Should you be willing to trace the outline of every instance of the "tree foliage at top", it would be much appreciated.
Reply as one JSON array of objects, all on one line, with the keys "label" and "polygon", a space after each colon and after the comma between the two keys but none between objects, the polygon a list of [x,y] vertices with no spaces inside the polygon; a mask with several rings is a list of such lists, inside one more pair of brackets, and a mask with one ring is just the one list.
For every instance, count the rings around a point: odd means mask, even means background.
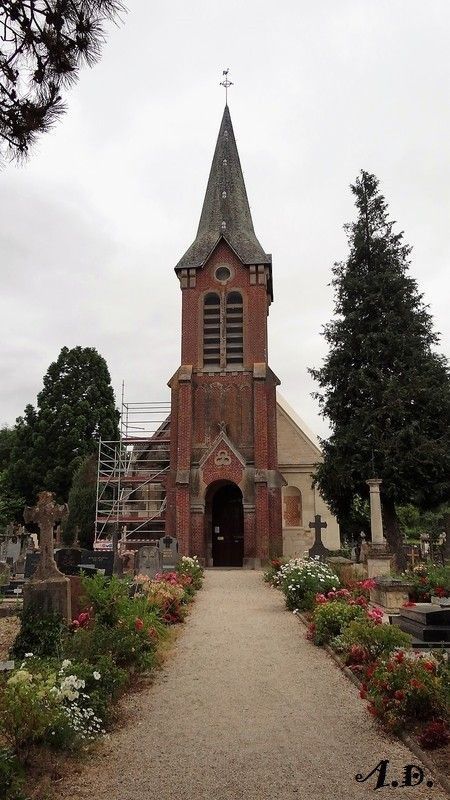
[{"label": "tree foliage at top", "polygon": [[24,156],[38,133],[47,131],[65,109],[60,92],[76,80],[83,62],[91,66],[98,60],[104,37],[104,25],[107,20],[115,18],[124,8],[120,0],[4,0],[0,5],[0,136],[3,140],[2,153],[12,157]]},{"label": "tree foliage at top", "polygon": [[73,474],[86,456],[96,451],[98,438],[113,440],[118,438],[118,425],[119,413],[116,409],[109,373],[105,360],[94,348],[83,348],[79,346],[72,349],[63,347],[57,360],[51,364],[44,378],[44,386],[37,399],[37,409],[30,405],[26,407],[24,416],[18,418],[15,430],[15,441],[8,470],[8,481],[15,491],[22,494],[29,504],[34,504],[37,493],[42,490],[54,491],[59,501],[67,501]]},{"label": "tree foliage at top", "polygon": [[395,512],[395,504],[413,503],[422,508],[431,507],[448,497],[450,468],[449,430],[450,394],[449,377],[445,358],[434,351],[439,336],[433,332],[431,317],[414,280],[408,273],[410,248],[403,240],[403,234],[394,232],[394,223],[388,219],[387,204],[378,190],[378,180],[363,170],[352,187],[358,212],[356,221],[346,226],[350,250],[347,260],[334,265],[335,318],[324,327],[324,336],[330,348],[322,368],[309,370],[322,390],[316,394],[323,414],[331,423],[332,433],[328,441],[323,442],[324,462],[318,468],[317,479],[321,492],[339,518],[344,519],[349,513],[354,495],[367,497],[366,479],[376,476],[383,480],[381,488],[386,536],[394,552],[400,554],[401,536]]}]

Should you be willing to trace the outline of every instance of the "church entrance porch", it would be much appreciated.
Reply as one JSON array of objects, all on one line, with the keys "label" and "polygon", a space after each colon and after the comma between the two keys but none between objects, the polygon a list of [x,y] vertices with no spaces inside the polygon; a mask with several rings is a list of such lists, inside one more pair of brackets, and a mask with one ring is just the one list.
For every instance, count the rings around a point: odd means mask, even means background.
[{"label": "church entrance porch", "polygon": [[210,487],[207,494],[206,503],[206,520],[209,528],[208,537],[211,547],[212,565],[218,567],[242,567],[244,554],[244,521],[242,492],[236,484],[229,482],[221,482]]}]

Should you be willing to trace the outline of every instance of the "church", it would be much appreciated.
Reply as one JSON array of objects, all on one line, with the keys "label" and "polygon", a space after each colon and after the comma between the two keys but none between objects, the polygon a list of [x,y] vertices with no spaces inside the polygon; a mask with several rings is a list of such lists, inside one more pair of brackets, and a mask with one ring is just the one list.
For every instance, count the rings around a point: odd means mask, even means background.
[{"label": "church", "polygon": [[273,297],[272,257],[265,252],[255,233],[228,104],[222,118],[196,237],[174,268],[181,288],[182,321],[181,364],[169,382],[171,391],[170,466],[167,484],[166,529],[176,531],[182,553],[197,555],[205,565],[257,567],[271,555],[303,555],[315,539],[308,523],[318,514],[328,523],[322,539],[328,549],[340,548],[339,527],[312,482],[313,471],[321,456],[319,443],[277,391],[280,381],[270,367],[268,359],[268,316]]},{"label": "church", "polygon": [[281,382],[268,364],[268,316],[273,297],[272,257],[265,252],[255,233],[228,104],[223,113],[196,237],[174,268],[181,291],[181,363],[169,382],[171,401],[149,439],[136,438],[127,432],[119,443],[104,443],[100,448],[96,530],[96,544],[99,548],[114,524],[133,549],[168,534],[177,537],[181,554],[196,555],[205,566],[257,568],[271,556],[303,556],[315,542],[310,523],[318,513],[327,524],[321,535],[324,546],[333,551],[340,548],[339,526],[313,483],[313,473],[322,456],[318,441],[277,390]]}]

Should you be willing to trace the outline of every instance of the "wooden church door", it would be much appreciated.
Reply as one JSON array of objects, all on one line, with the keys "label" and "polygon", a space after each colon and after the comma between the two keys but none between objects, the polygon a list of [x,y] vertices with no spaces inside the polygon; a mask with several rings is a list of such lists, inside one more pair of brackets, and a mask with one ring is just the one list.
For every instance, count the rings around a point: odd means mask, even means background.
[{"label": "wooden church door", "polygon": [[212,509],[212,554],[214,566],[222,566],[241,567],[243,563],[243,552],[244,534],[242,493],[236,485],[228,484],[217,489],[213,498]]}]

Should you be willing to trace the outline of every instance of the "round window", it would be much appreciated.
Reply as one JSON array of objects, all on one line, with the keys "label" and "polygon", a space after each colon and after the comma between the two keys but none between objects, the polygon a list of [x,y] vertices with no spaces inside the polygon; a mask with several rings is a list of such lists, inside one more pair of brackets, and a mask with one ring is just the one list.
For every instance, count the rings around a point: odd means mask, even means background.
[{"label": "round window", "polygon": [[218,281],[225,282],[229,280],[231,276],[231,273],[229,268],[225,266],[220,266],[215,272],[215,276]]}]

